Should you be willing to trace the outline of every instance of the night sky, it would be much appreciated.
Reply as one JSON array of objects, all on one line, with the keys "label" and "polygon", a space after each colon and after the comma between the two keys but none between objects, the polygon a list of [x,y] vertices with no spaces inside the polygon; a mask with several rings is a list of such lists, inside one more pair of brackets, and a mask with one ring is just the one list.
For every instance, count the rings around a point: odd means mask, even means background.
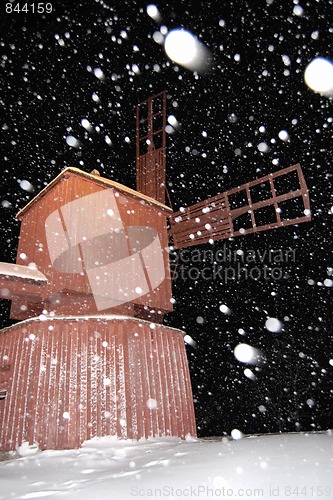
[{"label": "night sky", "polygon": [[[332,259],[332,139],[333,117],[332,100],[309,89],[304,82],[304,69],[316,57],[333,58],[333,2],[329,0],[250,0],[192,2],[180,0],[157,3],[161,18],[158,23],[146,13],[147,2],[115,1],[67,2],[54,0],[51,14],[17,12],[5,13],[6,2],[2,2],[0,18],[0,87],[1,243],[1,261],[15,262],[19,227],[14,215],[66,166],[75,166],[89,172],[95,167],[106,177],[135,188],[135,105],[151,95],[166,89],[169,115],[177,117],[178,125],[167,137],[167,184],[174,210],[300,162],[310,193],[312,222],[195,247],[186,253],[178,253],[179,264],[184,265],[183,275],[174,280],[174,312],[165,318],[165,324],[185,330],[195,343],[187,347],[195,401],[198,430],[200,436],[229,434],[235,427],[244,433],[326,429],[333,426],[333,411]],[[210,68],[198,74],[171,62],[158,40],[166,29],[183,28],[197,36],[210,52]],[[234,280],[221,279],[219,275],[208,281],[191,268],[214,267],[214,259],[197,263],[205,250],[232,255],[228,266],[236,269],[239,262],[243,270]],[[247,343],[263,352],[263,361],[259,367],[237,361],[233,352],[238,343]],[[252,251],[257,255],[284,254],[291,249],[295,258],[278,262],[243,262],[242,257]],[[283,277],[274,280],[263,276],[264,265],[279,268]],[[264,326],[268,317],[279,319],[283,328],[274,334]],[[8,326],[9,303],[1,301],[1,326]],[[80,147],[71,147],[65,140],[70,134],[80,142]],[[85,117],[93,127],[89,132],[80,124]],[[280,131],[288,132],[287,140],[279,137]]]}]

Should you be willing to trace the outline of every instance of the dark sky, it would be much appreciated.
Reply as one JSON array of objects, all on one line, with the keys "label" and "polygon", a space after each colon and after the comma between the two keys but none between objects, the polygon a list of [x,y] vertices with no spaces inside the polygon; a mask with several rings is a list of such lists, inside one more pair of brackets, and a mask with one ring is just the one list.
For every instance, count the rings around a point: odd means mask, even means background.
[{"label": "dark sky", "polygon": [[[135,104],[166,88],[168,96],[168,112],[177,118],[179,126],[168,138],[167,182],[174,209],[194,203],[248,181],[300,162],[311,194],[312,222],[202,246],[200,250],[261,253],[294,251],[294,260],[275,264],[284,276],[279,281],[263,277],[264,263],[241,263],[243,272],[233,280],[196,278],[192,267],[214,266],[213,262],[196,264],[194,251],[186,255],[185,274],[174,281],[175,312],[166,318],[165,323],[185,330],[196,342],[196,347],[187,346],[200,435],[218,435],[236,428],[246,432],[332,428],[333,352],[331,286],[332,250],[332,138],[333,116],[332,100],[311,91],[304,83],[304,68],[317,56],[333,58],[333,4],[331,0],[305,1],[251,0],[191,2],[179,0],[156,3],[162,18],[158,23],[146,14],[147,3],[132,1],[64,2],[52,1],[53,12],[45,15],[21,12],[4,13],[6,2],[1,5],[0,26],[0,135],[2,260],[14,263],[19,229],[14,216],[37,192],[66,166],[76,166],[88,171],[95,167],[105,176],[135,188]],[[206,73],[198,75],[169,61],[162,45],[153,41],[162,24],[169,30],[182,27],[196,35],[211,52],[211,67]],[[237,361],[233,353],[235,345],[245,342],[262,351],[266,361],[258,368]],[[280,332],[272,333],[264,326],[268,317],[278,318],[284,326]],[[1,303],[1,324],[8,325],[8,304]],[[70,147],[65,141],[69,134],[80,140],[80,148]],[[21,180],[30,181],[35,192],[23,190]],[[259,268],[258,280],[245,276],[255,267]],[[80,124],[84,117],[93,125],[90,133]],[[251,369],[257,380],[252,380],[243,374],[246,368]],[[289,141],[278,138],[280,130],[288,131]],[[102,81],[93,74],[97,67],[106,77]],[[264,141],[268,146],[267,151],[261,152],[257,146]],[[236,269],[238,260],[230,265]]]}]

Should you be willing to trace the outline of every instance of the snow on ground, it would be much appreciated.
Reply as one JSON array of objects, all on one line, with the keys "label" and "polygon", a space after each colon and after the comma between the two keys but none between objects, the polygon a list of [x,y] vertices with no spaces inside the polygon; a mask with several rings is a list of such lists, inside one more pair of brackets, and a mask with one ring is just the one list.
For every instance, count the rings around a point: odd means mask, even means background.
[{"label": "snow on ground", "polygon": [[85,442],[80,450],[44,451],[0,464],[0,499],[17,499],[50,498],[90,500],[96,499],[169,498],[280,498],[333,498],[333,433],[329,431],[325,433],[266,435],[249,437],[237,440],[223,439],[181,441],[176,438],[154,439],[143,441],[122,441],[111,438],[100,438]]}]

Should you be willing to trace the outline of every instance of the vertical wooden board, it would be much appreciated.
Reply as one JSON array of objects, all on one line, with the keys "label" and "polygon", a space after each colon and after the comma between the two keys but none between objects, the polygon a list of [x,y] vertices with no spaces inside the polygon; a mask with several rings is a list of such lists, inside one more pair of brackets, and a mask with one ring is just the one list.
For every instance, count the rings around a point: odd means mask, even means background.
[{"label": "vertical wooden board", "polygon": [[178,370],[178,357],[176,351],[177,340],[176,335],[178,335],[174,333],[171,335],[169,335],[170,353],[171,363],[171,367],[170,367],[173,372],[174,385],[174,389],[176,405],[177,431],[177,436],[184,438],[183,416],[182,399],[182,392],[181,383]]},{"label": "vertical wooden board", "polygon": [[103,322],[99,322],[98,325],[100,335],[99,344],[100,366],[100,382],[101,386],[99,395],[100,399],[99,403],[100,407],[99,421],[100,431],[99,431],[101,436],[107,435],[107,427],[108,423],[106,405],[107,396],[109,389],[109,379],[107,375],[106,350],[105,342],[107,342],[106,338],[107,334],[107,325]]},{"label": "vertical wooden board", "polygon": [[[3,422],[5,421],[6,409],[7,409],[6,400],[8,404],[8,390],[10,383],[9,376],[7,381],[5,375],[1,372],[0,379],[0,385],[3,390],[7,390],[7,395],[6,399],[2,400],[0,403],[0,449],[4,449],[5,443],[4,445],[3,433],[4,427]],[[7,356],[10,360],[10,349],[8,343],[6,346],[4,336],[6,335],[3,332],[0,336],[0,362],[3,363]]]},{"label": "vertical wooden board", "polygon": [[[36,440],[36,421],[38,410],[38,394],[41,389],[40,386],[40,366],[44,334],[43,330],[41,334],[37,331],[35,323],[28,328],[31,345],[29,364],[28,396],[29,400],[27,406],[29,414],[29,421],[26,423],[27,427],[27,434],[30,444],[33,444]],[[46,329],[46,324],[44,330]]]},{"label": "vertical wooden board", "polygon": [[[10,381],[5,380],[5,376],[2,372],[0,375],[0,384],[1,390],[7,390],[7,398],[3,400],[0,403],[0,449],[4,449],[3,434],[3,429],[4,425],[3,425],[6,409],[6,399],[8,400],[8,382]],[[3,362],[4,357],[9,355],[9,350],[7,345],[7,349],[3,343],[3,340],[4,334],[0,335],[0,362]]]},{"label": "vertical wooden board", "polygon": [[[17,404],[16,397],[17,399],[17,392],[15,389],[16,387],[20,360],[23,346],[22,345],[21,335],[20,337],[19,335],[15,343],[14,335],[10,341],[12,346],[12,360],[13,364],[11,381],[8,392],[7,412],[5,424],[6,425],[5,432],[7,444],[12,446],[13,450],[17,445],[17,441],[15,435],[15,432],[17,436],[19,430],[15,428],[15,412]],[[9,337],[10,333],[7,331],[5,336]]]},{"label": "vertical wooden board", "polygon": [[178,370],[181,390],[182,392],[182,397],[181,401],[182,405],[182,415],[183,427],[184,435],[190,433],[190,421],[191,417],[189,407],[189,398],[187,382],[187,374],[184,369],[182,358],[183,352],[185,351],[185,347],[183,338],[179,335],[175,343]]},{"label": "vertical wooden board", "polygon": [[[133,386],[132,386],[130,365],[129,356],[130,349],[129,344],[129,336],[130,338],[132,328],[130,326],[125,334],[123,338],[124,354],[124,378],[125,384],[124,391],[125,389],[126,413],[126,438],[133,438],[133,430],[132,432],[133,424],[132,397],[132,392]],[[136,401],[134,401],[134,408],[136,405]]]},{"label": "vertical wooden board", "polygon": [[116,385],[117,387],[116,392],[117,424],[117,434],[119,437],[126,438],[127,436],[127,423],[126,400],[126,383],[124,365],[124,325],[120,323],[118,333],[116,337]]},{"label": "vertical wooden board", "polygon": [[173,399],[174,403],[172,409],[174,416],[175,426],[173,430],[173,436],[181,436],[180,429],[180,422],[181,418],[180,409],[180,402],[179,385],[177,369],[176,370],[175,361],[176,361],[174,351],[174,339],[172,334],[167,336],[168,350],[170,366],[169,364],[169,370],[172,375],[171,376],[173,384]]},{"label": "vertical wooden board", "polygon": [[29,344],[26,339],[26,333],[24,333],[24,338],[22,338],[23,354],[22,358],[20,360],[20,365],[18,381],[17,387],[15,388],[17,392],[16,399],[17,403],[16,424],[19,430],[19,444],[27,440],[27,436],[25,434],[25,426],[27,398],[27,385],[29,369],[29,354],[30,348]]},{"label": "vertical wooden board", "polygon": [[49,338],[47,358],[48,370],[48,385],[44,397],[45,405],[47,409],[47,416],[45,425],[46,431],[44,441],[44,447],[47,449],[52,449],[52,445],[55,446],[56,440],[56,435],[58,423],[57,407],[58,393],[57,364],[56,365],[57,357],[57,330],[55,329],[50,333]]},{"label": "vertical wooden board", "polygon": [[194,408],[192,389],[189,369],[186,351],[185,346],[181,353],[181,361],[183,368],[185,382],[186,402],[186,406],[189,417],[189,432],[192,436],[196,436],[196,424]]},{"label": "vertical wooden board", "polygon": [[24,388],[25,390],[25,381],[21,374],[25,371],[27,347],[25,340],[24,342],[25,332],[19,336],[19,343],[17,355],[15,362],[15,372],[11,389],[11,414],[9,417],[8,423],[10,428],[10,439],[14,446],[14,450],[18,446],[22,444],[23,439],[22,412],[22,408],[25,403]]},{"label": "vertical wooden board", "polygon": [[92,341],[90,333],[88,327],[84,327],[84,333],[86,338],[87,344],[87,356],[86,360],[87,364],[86,370],[87,376],[86,389],[87,425],[87,439],[91,439],[93,436],[92,428],[93,426],[92,418],[93,412],[92,389],[92,352],[93,350],[92,345]]},{"label": "vertical wooden board", "polygon": [[6,450],[8,447],[8,427],[7,423],[8,419],[8,414],[10,407],[10,396],[12,383],[15,354],[13,339],[8,335],[8,332],[0,332],[0,362],[4,364],[8,363],[9,369],[5,373],[1,373],[1,389],[7,390],[7,395],[5,400],[1,401],[0,408],[0,449]]},{"label": "vertical wooden board", "polygon": [[80,388],[77,382],[77,366],[78,362],[77,357],[77,328],[73,326],[68,337],[67,369],[67,380],[68,402],[68,410],[70,417],[68,429],[68,447],[73,448],[77,446],[79,432],[78,431],[77,421],[79,416],[79,412],[78,408],[77,399]]},{"label": "vertical wooden board", "polygon": [[191,404],[193,407],[193,398],[190,384],[188,384],[189,380],[189,376],[188,363],[187,366],[187,371],[183,361],[184,355],[187,363],[185,343],[182,334],[180,334],[177,339],[178,349],[178,369],[180,376],[180,378],[182,397],[183,425],[184,429],[184,439],[187,434],[191,434],[193,414]]},{"label": "vertical wooden board", "polygon": [[182,354],[185,350],[184,340],[181,334],[174,338],[175,354],[177,361],[177,367],[179,383],[179,388],[181,392],[181,400],[182,422],[182,430],[184,439],[189,432],[190,426],[190,418],[188,392],[188,388],[186,384],[186,373],[185,373],[182,361]]},{"label": "vertical wooden board", "polygon": [[52,330],[48,327],[46,331],[42,333],[41,329],[39,329],[41,335],[43,335],[43,342],[41,356],[41,364],[39,376],[38,405],[38,411],[36,417],[36,429],[35,433],[37,442],[42,450],[46,448],[46,439],[48,426],[49,410],[49,406],[48,399],[50,388],[49,384],[51,367],[50,358],[50,345],[52,341]]},{"label": "vertical wooden board", "polygon": [[110,413],[110,435],[117,435],[117,357],[116,353],[117,345],[117,340],[112,327],[113,325],[111,324],[109,335],[109,343],[110,349],[108,353],[109,370],[110,378],[110,405],[109,409]]},{"label": "vertical wooden board", "polygon": [[156,345],[156,361],[158,369],[159,375],[160,395],[159,406],[159,410],[163,432],[162,435],[170,435],[171,422],[170,421],[170,411],[169,396],[167,380],[167,369],[165,361],[165,355],[163,341],[163,336],[165,333],[162,328],[159,327],[157,334],[155,335]]},{"label": "vertical wooden board", "polygon": [[61,447],[61,441],[58,436],[61,432],[61,426],[62,422],[60,416],[60,412],[62,404],[62,365],[63,361],[62,356],[62,340],[57,327],[57,330],[53,332],[53,347],[51,363],[51,383],[55,385],[54,398],[49,402],[50,406],[49,433],[48,448],[50,449],[55,448],[60,445]]},{"label": "vertical wooden board", "polygon": [[109,373],[111,383],[110,384],[110,405],[109,409],[110,413],[110,435],[117,435],[117,362],[116,349],[117,343],[116,336],[114,332],[113,323],[112,325],[112,330],[110,327],[109,336],[109,342],[110,350],[108,351]]},{"label": "vertical wooden board", "polygon": [[90,439],[94,437],[95,413],[95,407],[94,384],[94,340],[92,335],[91,330],[87,324],[87,347],[88,351],[87,362],[87,421],[87,439]]},{"label": "vertical wooden board", "polygon": [[142,365],[143,367],[142,355],[144,351],[143,335],[144,335],[142,323],[135,322],[131,325],[129,343],[129,355],[130,377],[131,394],[130,407],[133,408],[132,415],[132,431],[134,439],[138,439],[143,436],[145,436],[145,428],[144,424],[145,418],[145,407],[146,409],[145,399],[146,395],[145,390],[145,377],[142,376]]},{"label": "vertical wooden board", "polygon": [[131,426],[128,430],[128,436],[132,439],[136,439],[138,435],[138,402],[137,385],[136,364],[134,356],[135,350],[135,341],[133,335],[133,331],[129,332],[128,344],[128,383],[129,387],[128,396],[128,401],[127,403],[132,410],[131,421]]},{"label": "vertical wooden board", "polygon": [[[70,399],[71,389],[70,383],[71,363],[71,339],[73,332],[76,328],[74,323],[70,322],[67,327],[62,333],[63,351],[63,358],[64,360],[62,368],[64,373],[64,377],[63,414],[62,412],[64,430],[63,434],[63,438],[66,448],[71,448],[71,435],[74,435],[71,428],[72,424],[71,423],[72,418],[75,426],[75,420],[74,416],[71,411],[71,403]],[[67,420],[64,416],[67,411],[69,417]]]},{"label": "vertical wooden board", "polygon": [[98,321],[95,336],[96,334],[96,352],[95,356],[99,358],[96,361],[96,436],[103,436],[102,427],[102,420],[103,402],[105,390],[105,382],[103,377],[102,362],[102,352],[101,329],[105,326]]},{"label": "vertical wooden board", "polygon": [[95,323],[92,323],[90,329],[88,325],[89,335],[89,345],[90,367],[90,402],[91,400],[90,409],[90,436],[94,437],[98,435],[98,403],[99,397],[98,393],[100,389],[99,378],[99,357],[97,345],[98,337],[98,333],[95,329]]},{"label": "vertical wooden board", "polygon": [[112,430],[111,432],[112,426],[111,424],[112,420],[112,402],[113,398],[112,394],[113,388],[113,369],[109,362],[110,358],[110,353],[111,349],[110,344],[110,334],[108,325],[107,324],[104,334],[104,342],[108,343],[104,347],[104,354],[103,358],[104,368],[103,368],[105,379],[109,383],[105,386],[104,401],[104,431],[105,435],[112,435]]},{"label": "vertical wooden board", "polygon": [[177,404],[175,394],[175,384],[173,371],[171,366],[172,360],[170,353],[170,348],[169,335],[163,335],[163,347],[166,370],[167,391],[169,395],[169,405],[168,410],[170,425],[170,436],[174,436],[178,425],[177,420]]},{"label": "vertical wooden board", "polygon": [[189,369],[186,351],[185,347],[181,353],[181,363],[182,363],[185,381],[186,400],[185,401],[188,414],[188,422],[189,428],[188,433],[192,436],[197,436],[196,427],[196,421],[195,416],[193,396]]},{"label": "vertical wooden board", "polygon": [[137,340],[138,342],[137,352],[138,374],[138,382],[141,387],[140,393],[141,397],[140,401],[138,404],[138,428],[139,436],[146,437],[148,432],[146,420],[146,406],[145,402],[147,398],[148,390],[148,384],[145,369],[145,361],[143,356],[144,350],[144,332],[143,323],[140,322],[138,325],[139,327]]},{"label": "vertical wooden board", "polygon": [[49,388],[47,383],[48,377],[47,373],[49,364],[47,357],[48,347],[50,336],[50,329],[51,325],[46,325],[43,331],[38,330],[39,346],[40,351],[39,360],[39,368],[37,364],[36,371],[37,392],[36,395],[36,412],[34,422],[34,440],[38,443],[41,448],[43,448],[43,440],[45,439],[46,431],[45,424],[47,420],[47,405],[45,405],[45,396],[48,392]]},{"label": "vertical wooden board", "polygon": [[23,441],[33,444],[32,438],[29,434],[30,408],[30,399],[33,380],[31,370],[31,357],[33,347],[32,343],[29,337],[29,332],[25,332],[25,339],[27,350],[25,358],[25,369],[23,375],[23,380],[25,380],[24,395],[24,400],[23,409],[21,413],[22,425],[22,435]]},{"label": "vertical wooden board", "polygon": [[150,397],[151,389],[151,381],[148,375],[148,371],[149,369],[147,359],[147,336],[146,325],[145,323],[142,324],[141,341],[141,349],[140,353],[142,374],[143,386],[144,387],[142,404],[143,406],[144,424],[144,435],[147,439],[151,435],[152,419],[151,412],[147,406],[147,402]]},{"label": "vertical wooden board", "polygon": [[113,413],[115,394],[115,385],[114,362],[114,352],[112,348],[114,344],[114,338],[112,334],[112,325],[108,322],[106,326],[105,333],[105,340],[108,344],[105,348],[105,369],[106,377],[109,381],[109,385],[106,387],[105,398],[106,424],[106,435],[110,435],[114,434]]},{"label": "vertical wooden board", "polygon": [[148,390],[147,381],[145,373],[145,364],[142,355],[144,348],[144,341],[142,325],[140,327],[139,336],[137,340],[137,379],[137,383],[140,387],[139,391],[140,398],[137,402],[138,434],[138,438],[147,436],[146,419],[146,407],[145,403],[147,396]]},{"label": "vertical wooden board", "polygon": [[66,441],[65,437],[68,423],[68,419],[64,417],[65,411],[67,411],[65,405],[66,369],[66,340],[63,334],[65,332],[67,333],[68,324],[64,323],[62,331],[57,330],[57,369],[56,382],[58,391],[57,392],[57,399],[56,410],[54,416],[57,422],[57,428],[55,446],[58,448],[66,448]]},{"label": "vertical wooden board", "polygon": [[141,353],[142,349],[141,332],[141,328],[137,322],[131,330],[131,336],[129,340],[129,356],[130,380],[132,392],[131,393],[131,403],[134,408],[134,411],[132,417],[132,431],[133,439],[139,439],[139,437],[144,435],[143,414],[144,416],[143,404],[143,393],[141,373]]},{"label": "vertical wooden board", "polygon": [[148,383],[145,369],[144,350],[145,341],[144,334],[144,323],[140,321],[137,325],[137,330],[138,336],[136,337],[137,343],[136,353],[137,359],[137,384],[139,387],[140,401],[138,401],[138,412],[137,410],[138,418],[138,436],[147,437],[148,433],[146,419],[146,403],[148,391]]},{"label": "vertical wooden board", "polygon": [[67,426],[64,436],[67,448],[72,448],[71,442],[73,437],[75,434],[75,414],[72,410],[71,383],[71,366],[73,362],[72,357],[72,336],[75,336],[76,326],[71,323],[70,322],[62,335],[63,339],[63,345],[66,346],[64,356],[64,373],[65,377],[64,382],[64,411],[69,414],[69,419],[65,422]]},{"label": "vertical wooden board", "polygon": [[156,405],[155,413],[156,411],[157,429],[157,433],[156,435],[160,436],[165,434],[165,428],[163,407],[162,404],[163,396],[159,358],[160,355],[158,347],[158,339],[161,334],[161,329],[159,325],[155,325],[155,330],[152,331],[152,367],[154,375],[154,384]]},{"label": "vertical wooden board", "polygon": [[[13,446],[14,450],[16,446],[16,440],[18,432],[16,428],[14,423],[17,403],[16,399],[17,395],[17,391],[14,391],[14,388],[17,387],[18,374],[20,367],[20,361],[22,349],[22,344],[20,336],[16,342],[16,348],[13,353],[12,363],[13,363],[12,373],[12,377],[8,389],[8,396],[6,402],[6,410],[5,414],[6,418],[3,429],[4,431],[4,440],[8,446]],[[8,331],[4,334],[8,337]],[[14,341],[13,344],[14,347]]]},{"label": "vertical wooden board", "polygon": [[80,443],[88,439],[88,376],[87,372],[88,368],[88,333],[86,328],[84,328],[80,325],[77,330],[78,334],[78,362],[77,373],[78,385],[80,388],[80,394],[78,400],[79,410],[79,429]]},{"label": "vertical wooden board", "polygon": [[152,405],[151,411],[152,415],[152,434],[154,437],[159,435],[159,425],[158,396],[158,372],[156,369],[156,364],[154,361],[155,356],[156,334],[156,329],[158,328],[158,324],[152,323],[151,322],[149,335],[150,339],[149,348],[149,362],[150,370],[151,388],[151,392],[150,397]]},{"label": "vertical wooden board", "polygon": [[140,356],[141,360],[141,375],[143,383],[143,394],[142,405],[143,409],[144,429],[144,435],[147,439],[151,435],[152,421],[152,417],[151,412],[147,406],[147,402],[150,397],[151,389],[151,381],[148,373],[149,367],[148,363],[147,358],[149,354],[147,356],[147,335],[146,324],[142,323]]},{"label": "vertical wooden board", "polygon": [[107,409],[107,399],[109,399],[110,391],[110,378],[108,377],[107,362],[107,350],[109,347],[108,341],[106,340],[108,337],[108,324],[103,322],[101,330],[101,340],[100,338],[101,346],[101,380],[102,384],[101,399],[101,435],[109,435],[109,430],[110,418],[108,417],[109,413]]},{"label": "vertical wooden board", "polygon": [[106,410],[107,403],[106,403],[109,392],[109,379],[107,374],[106,351],[106,347],[105,343],[107,342],[106,337],[107,324],[100,322],[99,324],[100,340],[100,344],[99,348],[100,350],[99,354],[101,359],[101,382],[102,384],[100,392],[100,436],[107,435],[107,426],[108,422]]},{"label": "vertical wooden board", "polygon": [[95,403],[95,427],[94,436],[101,436],[101,413],[102,409],[101,402],[101,394],[104,388],[102,376],[102,369],[101,346],[100,336],[101,336],[102,321],[96,319],[92,325],[93,326],[94,348],[95,369],[94,378]]},{"label": "vertical wooden board", "polygon": [[59,395],[60,366],[61,360],[58,349],[59,345],[59,338],[57,328],[52,332],[50,346],[50,356],[49,360],[50,366],[50,372],[49,385],[50,391],[49,398],[46,393],[46,403],[48,406],[47,434],[46,441],[46,448],[49,449],[55,448],[57,442],[59,425],[58,411]]},{"label": "vertical wooden board", "polygon": [[133,436],[136,440],[145,435],[144,417],[145,413],[145,406],[144,402],[145,394],[145,377],[142,376],[142,367],[143,337],[143,330],[142,323],[136,322],[133,325],[132,330],[130,360],[132,370],[131,375],[131,383],[133,387],[133,397],[132,401],[135,406],[135,428],[133,431]]},{"label": "vertical wooden board", "polygon": [[41,449],[45,449],[48,431],[49,414],[50,410],[49,405],[50,392],[55,388],[50,387],[51,365],[52,341],[52,329],[48,329],[44,333],[43,337],[44,337],[42,354],[41,359],[41,367],[42,373],[40,373],[40,382],[38,396],[38,408],[39,408],[36,421],[36,439]]},{"label": "vertical wooden board", "polygon": [[99,333],[94,323],[94,330],[92,335],[93,343],[93,353],[92,376],[92,385],[91,390],[93,397],[93,424],[92,433],[93,437],[100,435],[100,402],[101,380],[101,364],[99,346]]},{"label": "vertical wooden board", "polygon": [[30,399],[31,391],[33,384],[31,369],[31,359],[32,343],[29,337],[29,333],[26,328],[24,331],[25,354],[21,361],[21,365],[22,367],[20,384],[21,396],[20,426],[22,430],[22,441],[29,442],[29,444],[32,444],[32,436],[28,435],[29,427],[28,423],[30,419]]},{"label": "vertical wooden board", "polygon": [[153,352],[153,348],[155,340],[155,332],[157,325],[153,323],[149,323],[149,327],[146,323],[146,337],[148,350],[147,351],[147,360],[149,369],[148,374],[150,381],[150,389],[149,402],[147,399],[146,405],[150,410],[152,426],[151,429],[151,435],[155,437],[158,435],[158,424],[157,401],[156,384],[156,380],[155,380],[158,375],[155,370],[155,366],[153,362],[154,353]]}]

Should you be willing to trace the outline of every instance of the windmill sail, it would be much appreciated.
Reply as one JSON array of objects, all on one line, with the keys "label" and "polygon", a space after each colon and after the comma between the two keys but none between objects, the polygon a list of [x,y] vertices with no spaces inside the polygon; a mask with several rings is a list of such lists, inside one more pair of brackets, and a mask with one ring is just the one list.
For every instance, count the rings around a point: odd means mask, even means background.
[{"label": "windmill sail", "polygon": [[171,225],[170,232],[173,238],[175,248],[184,248],[204,243],[271,229],[304,222],[311,221],[310,203],[307,187],[300,164],[292,166],[247,183],[218,195],[207,199],[172,214],[170,221]]},{"label": "windmill sail", "polygon": [[166,135],[165,131],[166,123],[166,91],[160,93],[150,97],[145,101],[139,104],[136,109],[136,190],[151,197],[164,204],[165,200],[166,166]]}]

